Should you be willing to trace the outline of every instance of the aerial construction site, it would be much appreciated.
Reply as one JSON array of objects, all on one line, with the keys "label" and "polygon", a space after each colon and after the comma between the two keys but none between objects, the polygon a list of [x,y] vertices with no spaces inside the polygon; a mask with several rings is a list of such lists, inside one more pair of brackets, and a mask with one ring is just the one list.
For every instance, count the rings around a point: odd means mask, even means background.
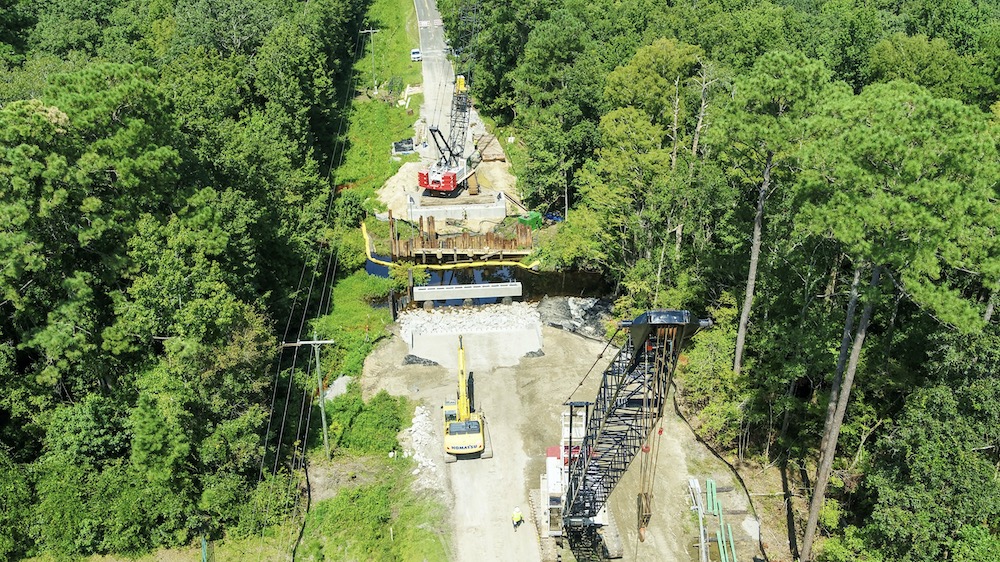
[{"label": "aerial construction site", "polygon": [[[361,384],[367,398],[382,390],[412,398],[418,405],[411,425],[400,438],[406,452],[417,461],[415,488],[438,498],[449,509],[451,560],[510,560],[527,561],[589,559],[580,553],[592,552],[626,560],[722,560],[716,537],[720,518],[705,511],[706,558],[701,558],[699,516],[690,492],[692,478],[704,488],[709,479],[716,483],[727,532],[728,560],[754,560],[759,554],[759,527],[742,491],[727,466],[696,441],[689,427],[674,414],[666,383],[673,344],[704,324],[678,312],[653,313],[645,319],[636,319],[622,330],[633,332],[625,353],[575,329],[583,322],[595,322],[594,299],[559,297],[532,303],[409,311],[402,314],[392,333],[367,359]],[[449,404],[457,399],[470,374],[475,383],[471,406],[484,422],[470,436],[474,442],[481,427],[492,458],[446,451]],[[510,516],[516,507],[525,514],[525,524],[514,532]],[[650,417],[662,407],[663,418]],[[570,460],[579,468],[571,473]]]},{"label": "aerial construction site", "polygon": [[[671,379],[686,341],[712,323],[683,311],[651,311],[633,319],[598,318],[593,299],[551,298],[521,303],[519,288],[498,305],[434,308],[449,296],[410,296],[425,305],[402,310],[392,336],[369,356],[361,383],[367,397],[381,390],[410,397],[419,404],[410,427],[400,439],[417,462],[415,486],[448,506],[452,560],[698,560],[754,560],[760,552],[760,525],[728,468],[697,443],[690,429],[673,413]],[[456,57],[449,53],[434,3],[416,2],[422,44],[414,63],[423,65],[425,99],[413,139],[422,162],[405,166],[379,192],[392,220],[398,218],[420,224],[421,238],[399,241],[392,227],[392,258],[439,267],[470,267],[479,259],[497,259],[497,249],[507,247],[505,259],[518,260],[530,243],[530,231],[509,242],[467,235],[485,231],[499,220],[520,210],[512,178],[501,161],[501,173],[484,165],[472,130],[485,131],[475,115],[466,74],[455,66],[470,64],[471,53]],[[484,284],[459,288],[481,296],[502,296]],[[450,228],[467,232],[462,243],[438,238]],[[605,341],[607,328],[618,325],[620,350]],[[463,16],[469,29],[475,30],[475,10]],[[514,512],[524,514],[523,526],[511,524]],[[590,322],[588,336],[575,328]]]}]

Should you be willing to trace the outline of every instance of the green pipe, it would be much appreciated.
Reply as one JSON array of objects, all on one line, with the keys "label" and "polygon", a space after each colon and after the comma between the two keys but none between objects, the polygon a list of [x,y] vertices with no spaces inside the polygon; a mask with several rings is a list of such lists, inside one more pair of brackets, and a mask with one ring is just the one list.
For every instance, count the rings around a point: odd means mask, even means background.
[{"label": "green pipe", "polygon": [[720,557],[721,562],[729,562],[724,540],[724,536],[721,531],[716,531],[717,538],[717,542],[719,547]]},{"label": "green pipe", "polygon": [[719,499],[718,495],[717,484],[713,480],[713,512],[717,515],[721,515],[721,512],[719,508]]},{"label": "green pipe", "polygon": [[711,500],[711,484],[712,480],[708,479],[705,484],[705,492],[706,496],[705,501],[706,514],[711,512],[712,507]]},{"label": "green pipe", "polygon": [[727,525],[729,536],[729,542],[732,562],[737,562],[737,557],[736,553],[735,542],[733,538],[732,529],[731,525]]},{"label": "green pipe", "polygon": [[715,484],[713,480],[710,479],[706,481],[708,510],[712,515],[716,514],[715,509]]},{"label": "green pipe", "polygon": [[718,515],[720,514],[717,508],[718,502],[718,496],[717,485],[713,479],[712,486],[712,497],[713,507],[712,505],[713,514]]},{"label": "green pipe", "polygon": [[[731,558],[730,554],[732,550],[732,545],[727,539],[726,544],[726,561],[728,562],[732,562],[732,558]],[[725,539],[726,534],[724,530],[722,530],[721,533]]]},{"label": "green pipe", "polygon": [[726,537],[725,526],[723,518],[723,513],[721,503],[716,495],[716,506],[718,511],[719,523],[719,533],[722,538],[722,542],[719,544],[723,562],[728,561],[728,550],[726,546]]}]

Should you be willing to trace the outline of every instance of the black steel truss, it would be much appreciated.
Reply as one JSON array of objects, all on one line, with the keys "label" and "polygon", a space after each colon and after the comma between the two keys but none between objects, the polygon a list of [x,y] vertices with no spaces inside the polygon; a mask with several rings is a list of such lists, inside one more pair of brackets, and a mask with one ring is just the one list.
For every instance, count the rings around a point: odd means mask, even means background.
[{"label": "black steel truss", "polygon": [[628,341],[604,372],[601,388],[587,418],[587,430],[578,455],[570,464],[563,518],[570,536],[574,534],[571,527],[590,526],[589,519],[594,517],[606,503],[610,494],[647,440],[657,421],[661,419],[669,388],[669,380],[676,366],[682,343],[700,327],[709,325],[710,321],[692,321],[689,311],[659,310],[644,313],[631,322],[622,323],[629,328]]},{"label": "black steel truss", "polygon": [[465,156],[465,147],[470,117],[469,113],[470,109],[469,95],[467,91],[461,92],[456,91],[453,96],[452,101],[452,107],[450,115],[450,144],[448,166],[453,167],[457,167]]},{"label": "black steel truss", "polygon": [[602,536],[597,532],[597,528],[593,526],[588,527],[574,528],[569,531],[567,535],[567,542],[577,562],[603,562],[610,558]]}]

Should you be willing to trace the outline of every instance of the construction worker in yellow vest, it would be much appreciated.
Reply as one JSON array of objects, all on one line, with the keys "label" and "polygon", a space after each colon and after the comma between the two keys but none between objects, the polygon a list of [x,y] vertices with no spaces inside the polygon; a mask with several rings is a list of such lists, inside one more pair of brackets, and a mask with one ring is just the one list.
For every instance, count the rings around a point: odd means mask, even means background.
[{"label": "construction worker in yellow vest", "polygon": [[523,517],[522,513],[519,508],[520,507],[515,507],[512,515],[512,519],[513,527],[516,533],[517,528],[523,523]]}]

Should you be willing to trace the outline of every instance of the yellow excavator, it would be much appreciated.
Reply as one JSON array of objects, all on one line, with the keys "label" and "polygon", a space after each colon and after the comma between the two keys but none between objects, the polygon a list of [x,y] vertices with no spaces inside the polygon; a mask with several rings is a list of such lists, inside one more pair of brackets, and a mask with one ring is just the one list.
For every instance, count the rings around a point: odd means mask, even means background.
[{"label": "yellow excavator", "polygon": [[444,446],[446,462],[454,462],[459,458],[492,458],[492,449],[485,426],[486,422],[485,417],[482,413],[475,410],[469,395],[469,382],[472,376],[466,373],[464,346],[460,335],[458,353],[458,386],[457,399],[446,400],[443,407],[444,419]]}]

